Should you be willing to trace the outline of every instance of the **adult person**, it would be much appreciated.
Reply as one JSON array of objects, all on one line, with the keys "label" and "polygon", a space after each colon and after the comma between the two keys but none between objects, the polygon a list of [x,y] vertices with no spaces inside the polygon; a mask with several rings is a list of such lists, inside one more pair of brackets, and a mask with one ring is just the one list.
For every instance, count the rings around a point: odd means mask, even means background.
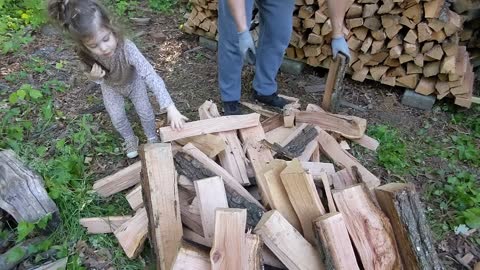
[{"label": "adult person", "polygon": [[[241,74],[244,61],[255,65],[255,76],[253,82],[253,97],[258,101],[271,106],[282,108],[288,103],[285,99],[278,96],[276,76],[282,62],[284,53],[289,43],[292,31],[292,20],[295,0],[257,0],[260,18],[260,33],[257,47],[255,47],[249,28],[254,4],[254,0],[219,0],[219,23],[218,72],[219,86],[225,115],[234,115],[241,114],[239,102],[241,95]],[[344,16],[346,9],[346,0],[326,0],[332,25],[332,50],[334,58],[339,51],[349,56],[348,45],[342,32]]]}]

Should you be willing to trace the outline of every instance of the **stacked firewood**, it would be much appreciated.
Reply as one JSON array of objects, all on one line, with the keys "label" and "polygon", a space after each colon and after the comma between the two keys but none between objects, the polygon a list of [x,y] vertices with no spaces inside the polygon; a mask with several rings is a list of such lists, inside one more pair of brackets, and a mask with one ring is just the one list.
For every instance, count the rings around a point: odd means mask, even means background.
[{"label": "stacked firewood", "polygon": [[218,0],[189,0],[192,5],[192,11],[186,15],[187,21],[183,25],[182,29],[187,33],[202,36],[208,37],[212,39],[217,39],[218,31],[217,27],[218,27],[217,23],[218,15],[217,11],[218,7]]},{"label": "stacked firewood", "polygon": [[395,183],[379,186],[381,181],[348,152],[348,140],[374,151],[379,145],[377,141],[365,134],[366,120],[356,117],[327,113],[317,106],[309,104],[305,111],[299,111],[298,99],[288,98],[294,102],[289,108],[291,113],[282,115],[254,106],[250,106],[268,117],[262,122],[258,113],[236,116],[220,116],[215,104],[207,100],[199,109],[200,121],[188,122],[180,132],[165,126],[159,130],[163,143],[142,145],[140,152],[141,160],[113,174],[95,182],[94,191],[103,197],[131,188],[125,196],[133,210],[133,216],[97,217],[84,218],[80,221],[90,233],[114,233],[128,257],[135,258],[140,252],[147,237],[155,252],[157,269],[206,269],[259,270],[268,265],[283,269],[353,269],[416,269],[443,269],[436,254],[418,195],[411,184]]},{"label": "stacked firewood", "polygon": [[475,67],[480,65],[480,0],[457,0],[453,2],[453,10],[462,16],[464,23],[464,28],[460,34],[460,39],[461,43],[465,45],[469,50],[471,54],[472,63]]},{"label": "stacked firewood", "polygon": [[[473,84],[473,69],[469,60],[469,55],[464,46],[460,46],[460,39],[466,35],[461,32],[463,25],[462,17],[450,9],[446,0],[417,1],[413,0],[356,0],[349,5],[346,15],[344,32],[351,52],[350,71],[354,80],[363,81],[367,78],[392,86],[399,86],[414,89],[419,93],[426,95],[435,94],[439,100],[445,97],[454,97],[456,104],[465,107],[471,107]],[[320,66],[328,68],[333,59],[330,45],[332,29],[325,0],[297,0],[293,20],[293,30],[290,45],[286,52],[288,58],[303,61],[312,66]],[[207,0],[196,0],[184,26],[185,32],[215,38],[217,29],[215,3]],[[471,35],[477,34],[472,29]]]}]

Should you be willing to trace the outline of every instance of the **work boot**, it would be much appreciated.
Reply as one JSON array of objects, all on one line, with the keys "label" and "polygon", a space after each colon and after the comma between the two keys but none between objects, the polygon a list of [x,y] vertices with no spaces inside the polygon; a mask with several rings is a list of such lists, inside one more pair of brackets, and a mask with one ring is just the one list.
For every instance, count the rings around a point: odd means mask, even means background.
[{"label": "work boot", "polygon": [[228,102],[223,102],[224,114],[225,116],[232,115],[241,115],[240,105],[238,101],[232,101]]},{"label": "work boot", "polygon": [[131,138],[125,140],[124,144],[124,148],[127,156],[129,158],[134,158],[138,156],[138,148],[139,140],[137,136],[135,136]]},{"label": "work boot", "polygon": [[278,109],[283,109],[285,105],[287,105],[289,102],[285,99],[281,97],[279,97],[277,93],[271,94],[273,95],[266,95],[268,96],[259,95],[255,90],[253,93],[253,98],[258,101],[265,104],[270,106],[280,108]]}]

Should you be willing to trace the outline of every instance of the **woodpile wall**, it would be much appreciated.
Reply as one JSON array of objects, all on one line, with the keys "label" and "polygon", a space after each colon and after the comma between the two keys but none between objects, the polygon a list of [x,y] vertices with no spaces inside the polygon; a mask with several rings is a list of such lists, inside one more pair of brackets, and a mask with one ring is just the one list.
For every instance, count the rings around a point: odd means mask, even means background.
[{"label": "woodpile wall", "polygon": [[[455,104],[465,107],[470,107],[472,102],[474,74],[467,47],[475,48],[480,45],[477,38],[480,34],[478,27],[462,31],[465,18],[473,14],[469,5],[475,6],[478,0],[464,0],[464,6],[457,5],[453,8],[462,14],[455,12],[446,0],[352,0],[346,13],[344,31],[349,45],[351,56],[349,72],[354,80],[363,81],[368,78],[392,86],[407,87],[425,95],[436,95],[439,100],[448,97],[455,98]],[[332,60],[330,43],[332,28],[328,13],[326,0],[297,0],[293,18],[293,31],[289,48],[285,51],[288,58],[303,61],[312,66],[320,66],[328,68]],[[191,0],[193,7],[183,28],[185,32],[217,39],[217,1],[201,0]],[[258,32],[258,27],[252,30],[255,39]],[[474,25],[474,20],[465,25]]]},{"label": "woodpile wall", "polygon": [[460,40],[461,44],[467,46],[472,60],[471,61],[474,66],[475,67],[480,65],[480,0],[455,0],[452,6],[454,11],[461,15],[464,21],[464,28],[460,35]]}]

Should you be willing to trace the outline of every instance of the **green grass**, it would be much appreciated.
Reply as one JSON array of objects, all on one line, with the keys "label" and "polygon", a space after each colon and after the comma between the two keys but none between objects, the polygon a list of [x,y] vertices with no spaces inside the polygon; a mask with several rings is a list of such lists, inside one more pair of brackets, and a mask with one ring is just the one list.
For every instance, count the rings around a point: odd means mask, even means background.
[{"label": "green grass", "polygon": [[[34,86],[30,84],[28,78],[30,73],[37,78],[45,77],[47,70],[51,73],[63,70],[69,63],[65,61],[49,64],[44,59],[31,57],[18,72],[8,74],[5,79],[15,90],[8,93],[0,93],[0,149],[12,149],[30,167],[42,176],[49,196],[53,199],[59,208],[63,225],[49,237],[48,244],[41,247],[60,250],[58,257],[69,255],[68,269],[84,269],[79,256],[75,250],[76,243],[80,240],[86,241],[90,247],[98,250],[104,248],[110,251],[115,268],[122,269],[145,269],[144,259],[132,260],[127,258],[113,235],[88,235],[79,223],[79,218],[86,217],[132,214],[131,210],[123,194],[118,194],[106,199],[99,197],[91,191],[93,182],[98,178],[94,165],[97,159],[113,162],[124,158],[118,136],[111,130],[106,130],[99,126],[99,118],[91,115],[80,115],[72,118],[66,116],[54,107],[54,96],[59,92],[69,91],[69,85],[54,79],[40,82]],[[32,40],[31,31],[37,29],[46,22],[44,0],[0,0],[0,52],[4,54],[15,52]],[[138,11],[139,1],[133,0],[107,0],[106,4],[119,18],[142,16],[142,11]],[[148,5],[154,10],[162,12],[172,12],[177,0],[149,0]],[[35,235],[38,228],[33,224],[20,224],[18,234],[28,238]],[[86,102],[95,103],[94,97],[88,97]],[[134,129],[140,129],[139,124],[134,124]],[[5,233],[0,230],[0,238]]]},{"label": "green grass", "polygon": [[[458,233],[480,228],[480,164],[480,107],[476,106],[467,111],[458,111],[455,107],[445,105],[440,108],[452,118],[444,130],[436,130],[437,126],[432,123],[426,123],[423,128],[419,129],[416,134],[405,134],[394,128],[384,125],[371,126],[367,132],[380,141],[380,146],[377,152],[377,162],[391,174],[398,175],[405,179],[415,179],[420,175],[429,175],[430,179],[426,185],[426,189],[423,194],[423,198],[429,206],[427,213],[435,235],[440,239],[447,233]],[[434,159],[441,163],[440,168],[432,168],[429,159]],[[478,235],[471,239],[480,243]],[[431,122],[437,121],[432,117]]]},{"label": "green grass", "polygon": [[[16,86],[16,90],[0,96],[0,149],[13,149],[25,163],[42,176],[49,196],[53,199],[59,208],[63,225],[49,237],[50,247],[66,250],[61,255],[70,254],[69,269],[83,269],[75,253],[75,244],[80,240],[84,240],[93,248],[105,248],[112,252],[114,262],[117,268],[126,269],[143,269],[143,264],[141,260],[129,260],[126,256],[113,235],[88,235],[78,222],[81,217],[88,217],[130,214],[131,210],[123,195],[119,194],[107,199],[101,198],[92,192],[92,184],[98,177],[93,165],[97,159],[114,162],[124,158],[119,139],[112,131],[104,129],[98,125],[98,119],[91,115],[82,115],[72,118],[66,116],[53,105],[54,95],[59,92],[69,91],[69,86],[56,80],[43,81],[38,89],[29,84],[22,74],[40,74],[49,70],[53,72],[56,68],[56,64],[48,65],[40,59],[33,59],[24,64],[22,70],[15,74],[10,74],[10,84]],[[19,228],[25,232],[31,228],[27,226]],[[87,157],[92,158],[92,162],[85,162]]]},{"label": "green grass", "polygon": [[388,126],[384,125],[377,125],[369,129],[369,134],[375,138],[380,142],[380,146],[377,150],[377,156],[379,164],[383,166],[388,170],[396,174],[403,174],[407,172],[409,164],[407,163],[407,159],[406,155],[407,151],[404,139],[399,135],[398,131]]}]

